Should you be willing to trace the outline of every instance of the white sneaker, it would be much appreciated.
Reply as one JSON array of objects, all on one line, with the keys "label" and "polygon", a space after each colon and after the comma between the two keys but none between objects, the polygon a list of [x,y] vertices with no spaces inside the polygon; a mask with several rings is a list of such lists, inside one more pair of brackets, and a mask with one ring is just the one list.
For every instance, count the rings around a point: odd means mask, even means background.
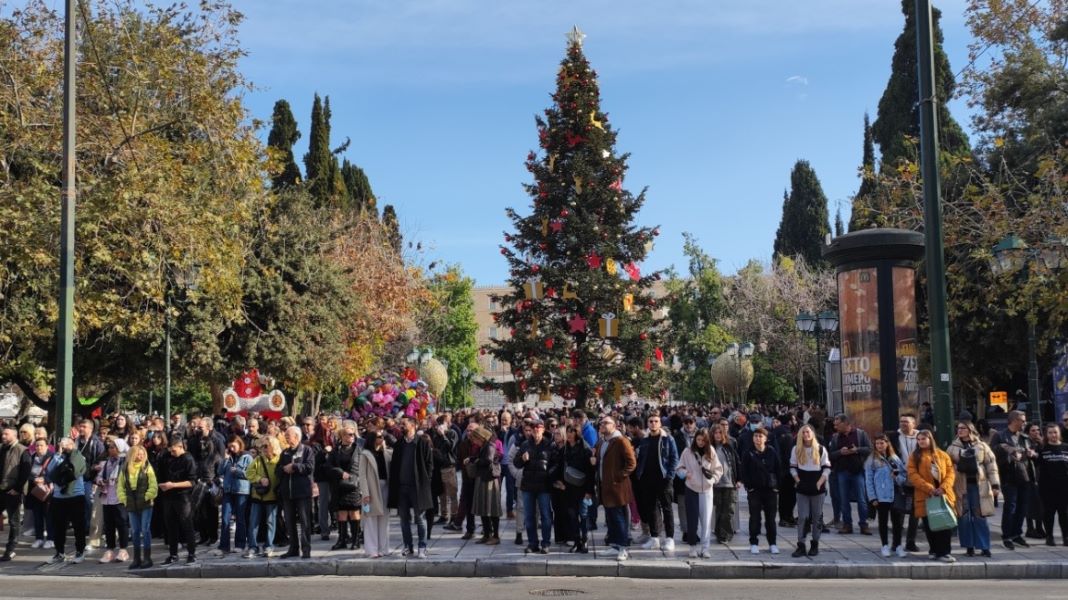
[{"label": "white sneaker", "polygon": [[651,537],[641,545],[641,548],[647,550],[660,549],[661,546],[659,538]]},{"label": "white sneaker", "polygon": [[756,545],[751,545],[750,548],[750,553],[755,555],[760,553],[759,552],[759,547]]},{"label": "white sneaker", "polygon": [[106,564],[112,562],[114,558],[114,554],[112,550],[107,550],[99,560],[99,564]]},{"label": "white sneaker", "polygon": [[697,547],[698,546],[692,545],[690,547],[689,554],[689,558],[697,558],[699,557],[699,553]]},{"label": "white sneaker", "polygon": [[909,554],[906,550],[904,545],[899,545],[897,548],[897,556],[901,558],[906,558],[910,555]]},{"label": "white sneaker", "polygon": [[618,548],[610,546],[601,552],[605,557],[612,558],[618,556],[620,549]]},{"label": "white sneaker", "polygon": [[673,538],[667,538],[666,540],[662,541],[661,546],[662,549],[665,554],[669,554],[675,552],[675,543]]},{"label": "white sneaker", "polygon": [[888,545],[883,545],[881,548],[881,556],[884,557],[890,557],[891,555],[891,551]]},{"label": "white sneaker", "polygon": [[43,547],[44,545],[44,540],[38,539],[36,540],[35,540],[31,546],[34,549],[39,549]]},{"label": "white sneaker", "polygon": [[771,554],[776,555],[780,553],[779,549],[776,545],[772,544],[771,546],[770,544],[769,550]]},{"label": "white sneaker", "polygon": [[616,557],[617,561],[625,561],[629,558],[629,554],[625,548],[621,548],[617,556]]},{"label": "white sneaker", "polygon": [[713,557],[712,556],[709,546],[708,548],[707,546],[702,548],[701,555],[700,553],[701,558],[709,559]]},{"label": "white sneaker", "polygon": [[48,549],[53,549],[54,547],[54,542],[51,540],[46,540],[44,543],[43,548]]},{"label": "white sneaker", "polygon": [[426,559],[427,557],[427,549],[424,547],[420,547],[417,552],[416,557],[416,558],[421,559]]}]

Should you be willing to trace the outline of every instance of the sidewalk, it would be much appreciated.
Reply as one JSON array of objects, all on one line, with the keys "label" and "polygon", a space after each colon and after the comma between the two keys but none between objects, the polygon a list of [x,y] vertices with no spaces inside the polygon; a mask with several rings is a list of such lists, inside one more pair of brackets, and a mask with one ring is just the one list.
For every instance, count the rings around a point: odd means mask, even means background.
[{"label": "sidewalk", "polygon": [[[1043,540],[1030,540],[1033,546],[1010,551],[1000,545],[999,514],[989,519],[993,538],[992,558],[967,558],[954,540],[954,554],[958,561],[954,565],[928,560],[922,530],[917,537],[921,552],[904,559],[881,557],[878,533],[872,536],[823,534],[818,558],[791,558],[797,530],[781,527],[778,535],[779,555],[770,555],[762,535],[759,555],[751,555],[746,532],[748,515],[743,492],[739,502],[742,532],[726,545],[712,544],[712,559],[688,559],[688,546],[679,543],[673,557],[658,551],[632,548],[629,561],[619,562],[605,555],[603,516],[598,531],[592,533],[590,554],[569,554],[565,545],[554,545],[549,555],[524,556],[523,547],[514,544],[515,523],[501,519],[502,544],[489,547],[460,539],[460,533],[447,532],[435,525],[427,559],[400,557],[400,534],[396,517],[392,521],[390,534],[397,552],[392,556],[375,560],[365,559],[362,550],[329,552],[330,543],[314,537],[312,559],[242,559],[234,553],[224,558],[210,558],[207,547],[200,548],[197,565],[181,565],[129,572],[126,564],[96,564],[102,552],[97,550],[80,565],[38,568],[52,553],[20,544],[14,561],[0,564],[0,575],[124,576],[190,578],[233,578],[332,575],[422,576],[433,577],[573,576],[678,579],[823,579],[844,578],[975,579],[1068,579],[1068,546],[1046,547]],[[157,564],[167,558],[163,547],[156,543],[152,554]]]}]

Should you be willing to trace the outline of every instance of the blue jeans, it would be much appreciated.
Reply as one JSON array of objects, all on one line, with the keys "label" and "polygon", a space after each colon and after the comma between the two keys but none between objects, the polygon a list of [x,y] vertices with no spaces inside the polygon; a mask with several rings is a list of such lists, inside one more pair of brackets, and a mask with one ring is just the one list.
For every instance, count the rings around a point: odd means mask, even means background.
[{"label": "blue jeans", "polygon": [[535,492],[523,491],[523,496],[525,523],[525,527],[531,548],[537,548],[537,528],[535,507],[540,518],[542,547],[550,546],[550,538],[553,521],[551,501],[551,494],[547,492]]},{"label": "blue jeans", "polygon": [[986,518],[980,515],[980,497],[977,483],[968,483],[965,499],[963,514],[959,521],[959,537],[961,545],[966,548],[975,548],[981,550],[989,550],[991,546],[989,525]]},{"label": "blue jeans", "polygon": [[834,474],[838,481],[839,502],[841,511],[842,522],[844,526],[852,526],[852,512],[850,504],[851,495],[856,500],[858,517],[860,524],[864,524],[867,519],[867,506],[864,473],[853,474],[843,470]]},{"label": "blue jeans", "polygon": [[232,516],[236,516],[236,530],[234,536],[235,545],[239,549],[244,549],[247,536],[247,526],[245,518],[248,494],[226,493],[224,496],[221,513],[221,526],[219,541],[219,548],[224,551],[231,551],[229,523]]},{"label": "blue jeans", "polygon": [[256,539],[261,521],[266,518],[267,535],[266,540],[265,549],[273,549],[277,520],[277,505],[273,502],[266,503],[252,502],[250,513],[249,526],[246,533],[247,537],[247,547],[259,550]]},{"label": "blue jeans", "polygon": [[1001,490],[1004,497],[1004,504],[1001,525],[1003,539],[1009,540],[1021,536],[1023,532],[1023,524],[1027,514],[1029,493],[1027,483],[1017,484],[1003,484]]},{"label": "blue jeans", "polygon": [[151,524],[153,509],[149,507],[137,512],[132,511],[128,513],[130,528],[131,541],[134,548],[141,547],[147,549],[151,547]]},{"label": "blue jeans", "polygon": [[418,538],[418,548],[426,548],[426,526],[424,516],[426,511],[418,510],[418,493],[415,487],[398,486],[399,496],[397,504],[403,543],[405,547],[410,550],[414,549],[411,527],[414,512],[414,519],[416,526]]},{"label": "blue jeans", "polygon": [[630,540],[629,536],[627,506],[611,507],[604,506],[607,531],[607,544],[616,548],[625,548],[630,546]]}]

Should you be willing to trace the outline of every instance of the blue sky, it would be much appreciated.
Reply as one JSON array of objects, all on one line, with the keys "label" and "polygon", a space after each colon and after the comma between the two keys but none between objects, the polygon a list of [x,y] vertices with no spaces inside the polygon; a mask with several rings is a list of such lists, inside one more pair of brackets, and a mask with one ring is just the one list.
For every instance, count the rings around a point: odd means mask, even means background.
[{"label": "blue sky", "polygon": [[[538,145],[533,117],[547,107],[565,47],[565,34],[575,23],[588,35],[583,48],[599,76],[603,108],[619,133],[617,150],[632,153],[626,185],[634,193],[648,185],[648,200],[638,220],[663,230],[645,268],[683,267],[682,232],[691,232],[729,274],[751,259],[769,260],[790,170],[798,158],[808,159],[823,183],[832,217],[839,204],[848,222],[848,200],[857,187],[864,111],[873,118],[887,79],[894,42],[903,25],[899,0],[662,0],[654,3],[629,0],[237,0],[234,5],[247,15],[240,37],[249,54],[241,68],[258,88],[246,100],[255,117],[267,120],[277,98],[290,101],[304,135],[297,145],[298,163],[306,148],[312,93],[331,97],[333,143],[353,139],[345,156],[366,170],[380,203],[396,205],[406,239],[421,241],[427,250],[413,260],[458,262],[481,286],[504,282],[508,268],[496,248],[509,224],[503,209],[510,204],[523,212],[529,203],[520,185],[530,179],[522,161]],[[964,20],[965,0],[940,1],[946,49],[955,72],[965,66],[969,37]],[[963,99],[951,103],[958,122],[970,125]]]}]

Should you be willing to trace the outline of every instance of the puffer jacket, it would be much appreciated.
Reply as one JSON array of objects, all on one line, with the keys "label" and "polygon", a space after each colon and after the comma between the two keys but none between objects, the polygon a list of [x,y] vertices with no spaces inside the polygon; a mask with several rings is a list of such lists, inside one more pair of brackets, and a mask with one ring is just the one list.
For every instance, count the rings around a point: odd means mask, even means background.
[{"label": "puffer jacket", "polygon": [[[547,436],[542,438],[541,443],[535,443],[533,438],[524,442],[515,455],[512,462],[515,467],[523,470],[521,490],[525,492],[543,493],[550,492],[551,476],[555,468],[554,460],[555,456],[551,440]],[[523,460],[524,453],[528,455],[527,460]]]},{"label": "puffer jacket", "polygon": [[[975,477],[980,499],[979,506],[981,516],[987,517],[995,515],[995,506],[993,488],[1000,488],[999,471],[996,455],[992,448],[982,441],[974,441],[971,446],[975,451],[978,472]],[[954,490],[956,498],[955,509],[958,516],[963,516],[967,494],[968,476],[958,471],[954,483]],[[965,449],[964,443],[957,437],[946,451],[955,466],[959,463],[961,454]]]}]

